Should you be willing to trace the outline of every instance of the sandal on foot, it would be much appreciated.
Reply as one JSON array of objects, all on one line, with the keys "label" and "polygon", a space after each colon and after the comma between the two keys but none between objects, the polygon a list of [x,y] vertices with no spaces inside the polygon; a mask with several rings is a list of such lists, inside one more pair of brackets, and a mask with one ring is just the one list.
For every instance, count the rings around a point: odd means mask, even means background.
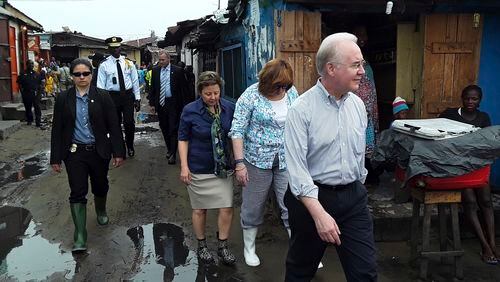
[{"label": "sandal on foot", "polygon": [[481,253],[480,254],[481,258],[484,263],[491,265],[497,265],[498,263],[497,257],[496,259],[495,256],[486,256]]}]

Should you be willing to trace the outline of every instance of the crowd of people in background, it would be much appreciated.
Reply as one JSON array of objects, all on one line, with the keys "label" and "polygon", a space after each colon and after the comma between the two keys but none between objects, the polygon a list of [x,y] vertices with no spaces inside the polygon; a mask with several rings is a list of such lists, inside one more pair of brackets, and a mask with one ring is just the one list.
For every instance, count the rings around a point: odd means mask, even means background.
[{"label": "crowd of people in background", "polygon": [[[52,57],[51,62],[47,65],[46,61],[42,58],[31,60],[32,64],[31,69],[42,78],[43,82],[41,82],[41,97],[55,97],[60,93],[67,90],[74,85],[69,69],[70,62],[62,62]],[[151,82],[151,74],[152,68],[157,64],[143,62],[139,65],[134,61],[137,71],[141,92],[148,93]],[[189,91],[194,97],[195,93],[195,78],[192,65],[186,65],[183,61],[179,61],[174,64],[183,70],[185,78],[188,81]],[[97,70],[100,64],[108,55],[100,52],[96,52],[88,56],[88,57],[92,62],[93,69]],[[94,72],[92,82],[94,86],[97,78],[97,72]]]}]

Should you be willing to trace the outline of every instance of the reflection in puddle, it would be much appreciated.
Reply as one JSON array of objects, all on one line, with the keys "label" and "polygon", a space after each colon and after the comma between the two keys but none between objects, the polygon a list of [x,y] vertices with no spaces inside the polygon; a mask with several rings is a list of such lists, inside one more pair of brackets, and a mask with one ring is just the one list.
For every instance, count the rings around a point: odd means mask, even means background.
[{"label": "reflection in puddle", "polygon": [[144,123],[142,124],[147,123],[158,122],[158,118],[157,114],[155,114],[144,112],[139,112],[137,115],[137,123],[139,124]]},{"label": "reflection in puddle", "polygon": [[3,163],[0,167],[0,187],[10,183],[18,182],[23,180],[30,179],[42,174],[48,167],[48,153],[44,153],[31,157],[27,159],[20,159],[15,162],[11,163]]},{"label": "reflection in puddle", "polygon": [[40,236],[36,230],[36,225],[32,220],[31,214],[27,210],[22,208],[5,206],[0,208],[0,258],[1,262],[0,267],[0,280],[13,280],[15,279],[20,281],[49,279],[56,276],[71,279],[73,276],[76,263],[70,253],[61,253],[58,244],[52,244]]},{"label": "reflection in puddle", "polygon": [[148,126],[136,126],[135,130],[136,134],[141,134],[139,135],[146,134],[147,134],[151,132],[155,132],[161,130],[159,129],[154,127]]},{"label": "reflection in puddle", "polygon": [[195,252],[188,250],[184,243],[184,234],[181,227],[167,223],[158,223],[132,228],[127,231],[127,235],[132,239],[136,252],[131,271],[138,273],[131,279],[137,281],[243,281],[236,276],[236,269],[231,267],[212,265],[207,266],[199,264]]}]

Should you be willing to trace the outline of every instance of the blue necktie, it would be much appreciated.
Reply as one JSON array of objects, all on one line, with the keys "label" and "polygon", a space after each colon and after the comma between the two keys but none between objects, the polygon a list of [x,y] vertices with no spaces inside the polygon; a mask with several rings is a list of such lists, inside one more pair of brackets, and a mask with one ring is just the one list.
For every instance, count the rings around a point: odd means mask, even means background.
[{"label": "blue necktie", "polygon": [[[161,83],[160,92],[160,106],[164,106],[165,105],[166,93],[167,82],[166,75],[166,70],[167,69],[163,68],[161,69],[161,73],[165,74],[163,76],[163,78],[160,73],[160,77]],[[164,71],[165,69],[165,73]]]}]

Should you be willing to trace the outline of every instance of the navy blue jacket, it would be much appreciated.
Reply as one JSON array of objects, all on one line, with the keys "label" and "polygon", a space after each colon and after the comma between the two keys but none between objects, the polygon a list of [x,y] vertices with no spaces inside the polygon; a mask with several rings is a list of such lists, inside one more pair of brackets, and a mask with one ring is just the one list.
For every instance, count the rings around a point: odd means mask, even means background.
[{"label": "navy blue jacket", "polygon": [[[211,133],[211,127],[213,120],[206,108],[201,98],[199,98],[185,106],[182,112],[179,126],[178,137],[178,141],[188,141],[188,165],[191,172],[199,174],[209,174],[214,173],[214,163]],[[222,98],[221,97],[220,102],[221,111],[220,114],[221,118],[222,128],[226,137],[226,146],[232,146],[228,134],[230,130],[235,107],[234,103]],[[232,148],[225,148],[227,152]],[[230,158],[230,156],[225,157]]]}]

